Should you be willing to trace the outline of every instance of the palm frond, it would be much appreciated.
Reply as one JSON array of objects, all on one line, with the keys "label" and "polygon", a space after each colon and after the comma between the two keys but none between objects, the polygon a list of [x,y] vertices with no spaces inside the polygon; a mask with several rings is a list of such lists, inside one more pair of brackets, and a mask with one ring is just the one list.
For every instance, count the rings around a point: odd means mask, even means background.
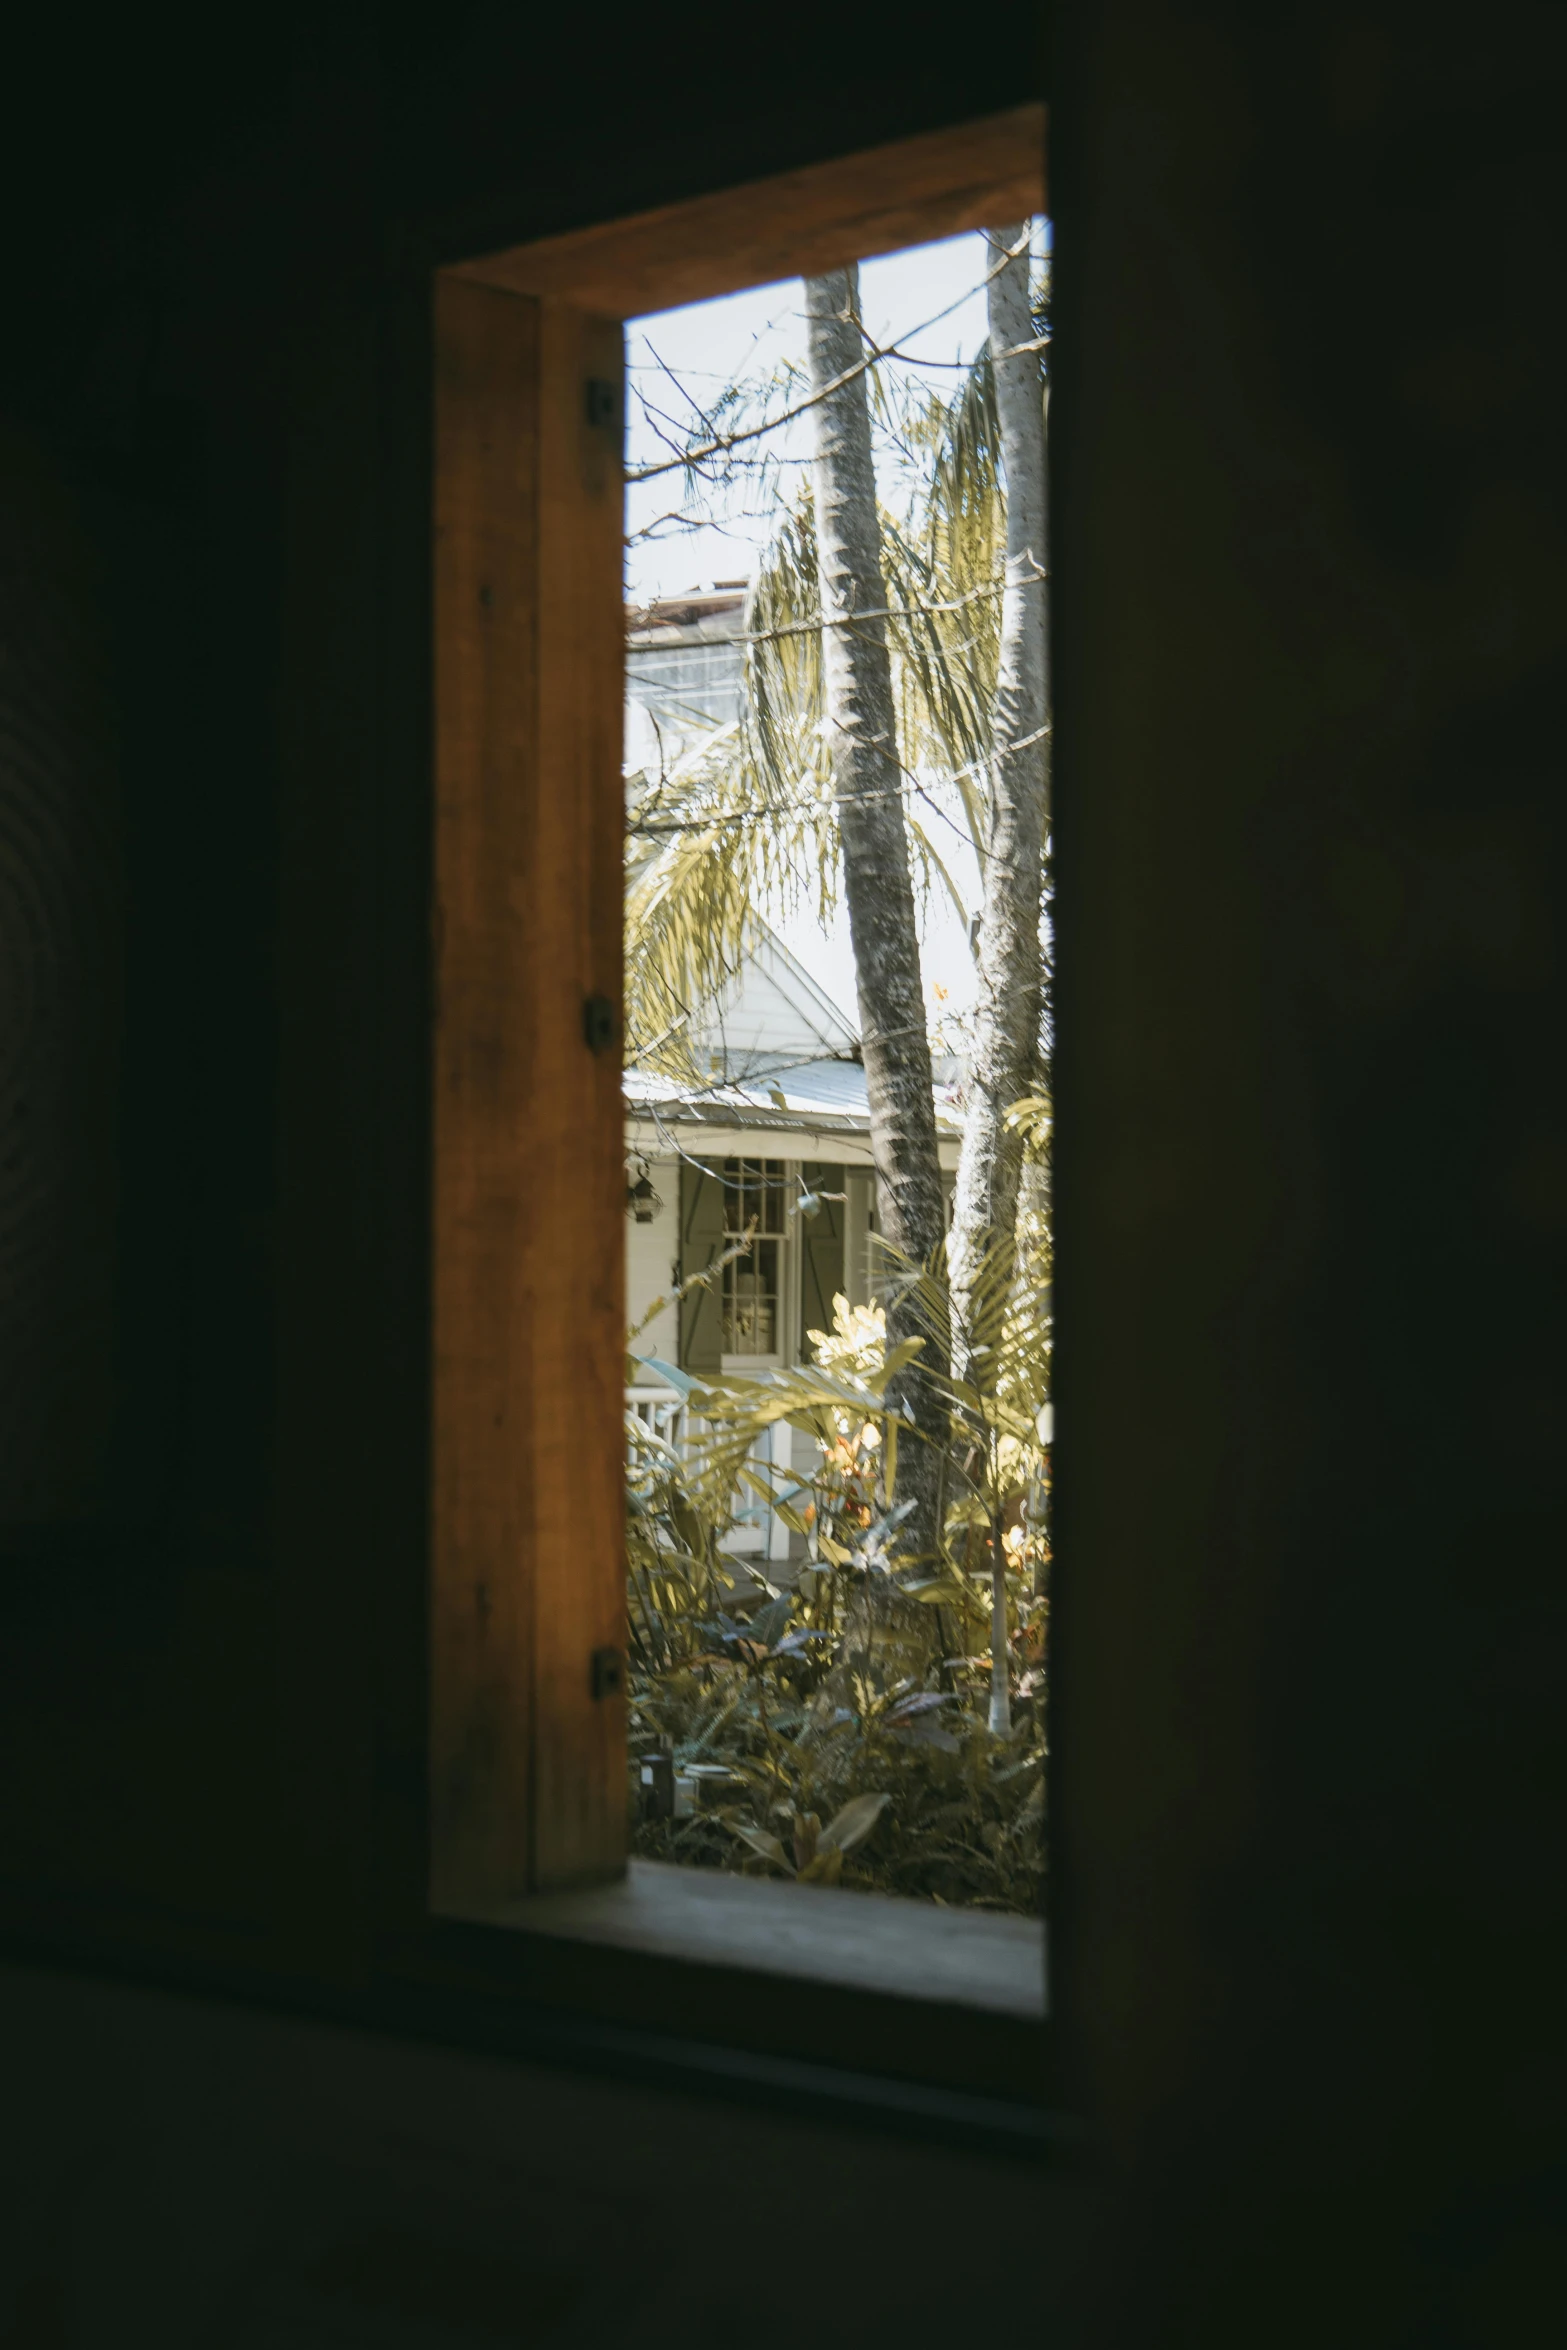
[{"label": "palm frond", "polygon": [[[733,979],[754,939],[757,906],[770,902],[789,913],[808,903],[825,925],[839,896],[839,851],[829,749],[824,737],[820,610],[812,498],[805,489],[782,514],[747,603],[741,717],[638,791],[627,848],[627,1039],[630,1058],[688,1081],[695,1075],[691,1037]],[[888,627],[917,886],[943,889],[966,924],[965,898],[938,835],[950,825],[984,856],[1005,543],[1005,509],[992,369],[985,347],[948,398],[871,372],[879,423],[901,452],[908,489],[904,512],[881,514]],[[781,378],[732,389],[691,428],[698,436],[765,412],[796,389]]]}]

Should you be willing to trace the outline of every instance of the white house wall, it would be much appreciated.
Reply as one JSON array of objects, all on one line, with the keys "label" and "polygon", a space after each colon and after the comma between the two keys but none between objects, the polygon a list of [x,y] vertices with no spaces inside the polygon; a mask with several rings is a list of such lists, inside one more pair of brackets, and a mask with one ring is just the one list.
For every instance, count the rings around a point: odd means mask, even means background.
[{"label": "white house wall", "polygon": [[[652,1222],[642,1224],[628,1214],[626,1221],[627,1328],[634,1328],[654,1298],[670,1295],[678,1279],[680,1178],[677,1158],[648,1158],[648,1173],[661,1204]],[[666,1305],[634,1341],[632,1351],[642,1356],[655,1355],[672,1363],[678,1359],[678,1311],[673,1304]]]}]

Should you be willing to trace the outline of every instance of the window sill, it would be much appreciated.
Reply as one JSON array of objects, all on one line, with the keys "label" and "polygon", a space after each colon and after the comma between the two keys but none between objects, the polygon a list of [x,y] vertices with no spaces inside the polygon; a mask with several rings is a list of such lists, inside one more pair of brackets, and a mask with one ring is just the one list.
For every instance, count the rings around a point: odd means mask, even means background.
[{"label": "window sill", "polygon": [[655,1862],[632,1861],[623,1880],[590,1889],[535,1896],[487,1913],[486,1923],[534,1934],[637,1951],[645,1954],[981,2010],[1038,2023],[1046,2014],[1045,1930],[1041,1923],[1014,1916],[944,1907],[889,1895],[755,1879]]}]

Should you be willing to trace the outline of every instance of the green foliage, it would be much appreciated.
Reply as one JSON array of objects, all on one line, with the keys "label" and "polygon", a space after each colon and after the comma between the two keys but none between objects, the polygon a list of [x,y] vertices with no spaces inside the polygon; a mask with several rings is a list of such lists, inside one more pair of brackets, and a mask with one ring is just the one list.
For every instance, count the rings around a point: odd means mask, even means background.
[{"label": "green foliage", "polygon": [[[642,1855],[1036,1914],[1044,1871],[1044,1456],[1037,1425],[1049,1344],[1043,1314],[1000,1251],[982,1283],[995,1368],[987,1387],[945,1381],[952,1435],[941,1557],[913,1562],[899,1552],[903,1507],[885,1506],[896,1442],[920,1440],[886,1400],[887,1384],[921,1341],[886,1352],[881,1314],[836,1300],[833,1332],[815,1333],[817,1361],[755,1380],[714,1380],[691,1394],[704,1430],[683,1455],[629,1422],[628,1544],[632,1638],[633,1844]],[[767,1496],[806,1551],[790,1588],[751,1578],[720,1550],[739,1486]],[[639,1756],[668,1751],[677,1767],[724,1765],[728,1784],[717,1806],[674,1821],[642,1820],[634,1810]],[[1002,1538],[1013,1723],[1003,1738],[989,1730],[992,1534]],[[801,1481],[753,1462],[755,1439],[780,1419],[812,1437],[813,1469]],[[950,1313],[939,1266],[906,1277],[933,1333]]]}]

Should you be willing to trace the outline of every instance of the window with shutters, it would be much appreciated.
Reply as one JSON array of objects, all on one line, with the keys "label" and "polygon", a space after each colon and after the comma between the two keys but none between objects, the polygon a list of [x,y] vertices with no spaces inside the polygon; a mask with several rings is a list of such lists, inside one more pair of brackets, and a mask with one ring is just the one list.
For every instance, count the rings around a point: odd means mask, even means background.
[{"label": "window with shutters", "polygon": [[[678,1364],[693,1376],[720,1371],[726,1358],[800,1361],[812,1354],[811,1332],[831,1330],[837,1296],[864,1303],[872,1209],[865,1204],[871,1179],[864,1168],[826,1161],[748,1160],[729,1158],[709,1166],[689,1159],[678,1164],[680,1213],[678,1258],[671,1270],[681,1288]],[[704,1285],[696,1277],[720,1263],[729,1249],[744,1245],[752,1217],[757,1225],[749,1253],[724,1269],[720,1285]],[[851,1200],[862,1201],[859,1278],[857,1282],[846,1239]]]}]

